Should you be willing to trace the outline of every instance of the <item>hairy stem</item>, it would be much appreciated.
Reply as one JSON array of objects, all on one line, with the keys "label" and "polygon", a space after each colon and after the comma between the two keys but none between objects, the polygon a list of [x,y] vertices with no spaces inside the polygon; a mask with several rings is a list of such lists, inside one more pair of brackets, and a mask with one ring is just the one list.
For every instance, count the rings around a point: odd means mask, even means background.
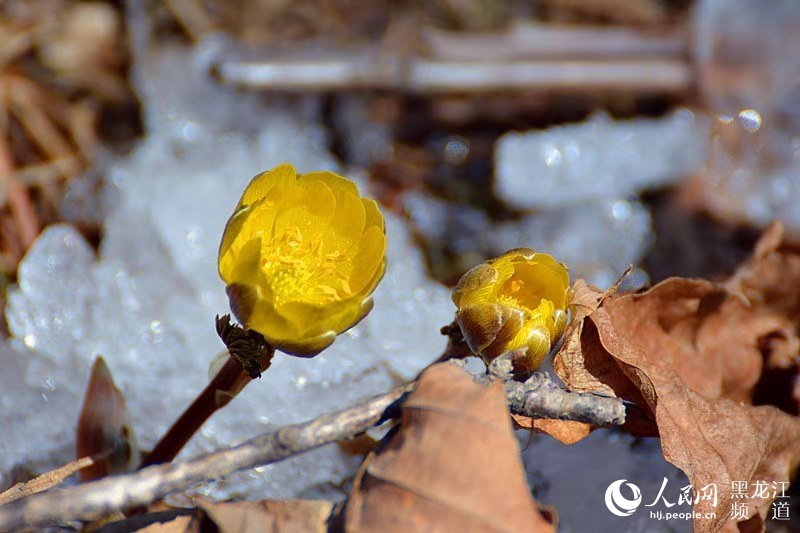
[{"label": "hairy stem", "polygon": [[250,379],[238,361],[229,357],[223,367],[194,401],[183,413],[162,438],[155,447],[143,460],[142,467],[170,462],[180,451],[211,415],[230,401],[233,396],[225,391],[232,392],[244,387]]},{"label": "hairy stem", "polygon": [[[153,450],[144,459],[141,467],[171,462],[191,438],[214,413],[229,403],[252,379],[244,370],[241,364],[230,356],[223,366],[213,379],[160,440]],[[269,366],[269,360],[265,359],[267,365],[262,365],[262,372]]]},{"label": "hairy stem", "polygon": [[153,450],[143,459],[142,467],[171,462],[191,438],[208,419],[219,409],[226,405],[251,381],[269,368],[275,350],[259,333],[231,323],[229,315],[216,316],[216,331],[226,346],[230,355],[223,366],[207,386],[161,439]]}]

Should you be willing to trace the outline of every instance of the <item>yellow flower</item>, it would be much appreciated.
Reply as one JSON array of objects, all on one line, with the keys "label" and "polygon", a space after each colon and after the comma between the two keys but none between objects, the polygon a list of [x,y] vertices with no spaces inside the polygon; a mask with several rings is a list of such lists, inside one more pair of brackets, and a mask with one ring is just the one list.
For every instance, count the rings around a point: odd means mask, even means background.
[{"label": "yellow flower", "polygon": [[563,332],[566,325],[566,311],[569,277],[566,267],[547,254],[537,253],[530,249],[521,248],[510,251],[475,267],[463,275],[451,296],[457,308],[456,320],[471,351],[488,361],[506,352],[521,350],[524,356],[525,367],[531,370],[537,367]]},{"label": "yellow flower", "polygon": [[292,165],[284,164],[253,177],[226,226],[220,246],[218,264],[219,274],[226,284],[232,311],[241,323],[263,335],[275,347],[294,356],[313,356],[331,344],[337,335],[352,327],[368,313],[372,306],[371,294],[384,274],[386,242],[384,221],[375,201],[361,197],[356,186],[348,179],[327,171],[298,175]]}]

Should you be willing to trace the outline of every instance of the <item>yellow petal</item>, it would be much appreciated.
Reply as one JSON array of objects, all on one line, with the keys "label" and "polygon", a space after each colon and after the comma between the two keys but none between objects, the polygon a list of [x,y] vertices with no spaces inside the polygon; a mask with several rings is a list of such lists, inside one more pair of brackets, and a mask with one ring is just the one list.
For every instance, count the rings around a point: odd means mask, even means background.
[{"label": "yellow petal", "polygon": [[538,253],[528,248],[520,248],[507,252],[468,271],[460,280],[452,295],[453,302],[457,305],[457,322],[471,350],[485,359],[490,359],[506,351],[524,350],[531,371],[549,351],[554,341],[563,333],[567,323],[566,306],[569,288],[569,272],[550,255]]},{"label": "yellow petal", "polygon": [[[520,263],[516,266],[514,274],[504,286],[504,291],[515,298],[523,304],[531,308],[537,307],[542,298],[552,301],[558,308],[563,308],[566,304],[566,292],[569,286],[562,284],[559,273],[552,271],[548,266],[535,262],[533,263]],[[516,284],[518,288],[515,292],[511,287]]]},{"label": "yellow petal", "polygon": [[226,255],[228,259],[224,263],[220,261],[220,268],[226,268],[225,275],[221,276],[226,283],[243,282],[257,283],[261,274],[260,268],[261,238],[256,237],[250,240],[246,243],[236,252],[232,252]]},{"label": "yellow petal", "polygon": [[[233,242],[241,233],[241,229],[247,217],[250,206],[243,206],[236,209],[233,214],[227,222],[224,229],[218,253],[221,262],[224,255],[228,253]],[[220,271],[223,269],[220,265]]]},{"label": "yellow petal", "polygon": [[340,190],[334,191],[336,197],[336,210],[331,223],[331,229],[334,236],[326,245],[326,252],[330,253],[334,249],[343,251],[352,256],[357,250],[356,244],[364,232],[366,216],[365,207],[359,196]]},{"label": "yellow petal", "polygon": [[279,237],[292,227],[299,228],[305,238],[318,238],[329,224],[336,207],[336,199],[330,188],[320,180],[312,182],[306,189],[298,187],[293,190],[287,190],[285,197],[280,199],[280,205],[275,220],[273,235]]},{"label": "yellow petal", "polygon": [[359,293],[374,277],[375,272],[382,268],[386,250],[386,237],[382,231],[374,226],[367,229],[364,233],[359,243],[359,249],[353,260],[353,268],[349,282],[352,293]]},{"label": "yellow petal", "polygon": [[560,337],[564,332],[566,328],[567,322],[567,316],[566,312],[559,309],[554,310],[554,315],[553,326],[551,332],[552,338],[556,339]]},{"label": "yellow petal", "polygon": [[317,171],[303,174],[298,177],[298,182],[301,186],[314,181],[321,181],[327,184],[332,190],[340,190],[354,196],[359,197],[359,192],[357,187],[353,182],[348,179],[329,171]]},{"label": "yellow petal", "polygon": [[386,264],[387,263],[385,258],[383,258],[378,267],[373,274],[372,277],[359,291],[355,292],[356,297],[363,298],[372,293],[385,274]]},{"label": "yellow petal", "polygon": [[365,229],[374,226],[379,227],[385,234],[385,221],[380,211],[376,201],[368,198],[362,198],[361,201],[364,207],[365,213]]},{"label": "yellow petal", "polygon": [[306,337],[319,335],[332,328],[338,323],[338,316],[347,310],[347,301],[336,301],[325,305],[321,305],[303,301],[290,301],[278,307],[277,312],[288,321],[295,325],[299,336]]},{"label": "yellow petal", "polygon": [[281,340],[272,343],[276,348],[288,354],[300,357],[313,357],[332,344],[338,334],[333,329],[320,334],[312,337],[301,337]]},{"label": "yellow petal", "polygon": [[515,263],[519,258],[519,254],[513,254],[507,253],[493,261],[488,261],[497,272],[497,283],[500,284],[504,283],[515,273]]},{"label": "yellow petal", "polygon": [[269,294],[270,290],[267,286],[258,286],[256,293],[256,301],[249,316],[246,320],[241,320],[246,326],[262,334],[268,341],[276,346],[281,342],[288,339],[298,338],[300,334],[300,328],[295,323],[278,313],[275,305]]},{"label": "yellow petal", "polygon": [[274,189],[296,185],[297,181],[297,172],[291,164],[284,163],[268,171],[256,175],[247,186],[243,194],[237,207],[244,205],[249,205],[258,200],[266,197],[268,193]]},{"label": "yellow petal", "polygon": [[521,261],[526,262],[532,260],[537,254],[533,249],[529,248],[522,247],[510,250],[500,256],[500,258],[515,261]]},{"label": "yellow petal", "polygon": [[551,340],[547,331],[539,328],[533,328],[529,334],[527,345],[527,357],[529,368],[533,369],[537,367],[549,352],[551,347]]},{"label": "yellow petal", "polygon": [[275,203],[267,199],[261,199],[248,206],[240,206],[228,222],[224,231],[219,251],[218,266],[220,275],[227,283],[232,279],[231,272],[241,248],[253,238],[259,237],[263,234],[271,235],[273,229],[276,210]]}]

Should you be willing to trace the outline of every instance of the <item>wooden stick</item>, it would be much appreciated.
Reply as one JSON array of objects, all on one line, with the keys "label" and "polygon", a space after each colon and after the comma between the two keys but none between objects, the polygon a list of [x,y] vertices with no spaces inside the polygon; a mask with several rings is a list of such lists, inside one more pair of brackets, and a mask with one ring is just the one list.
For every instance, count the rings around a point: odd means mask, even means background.
[{"label": "wooden stick", "polygon": [[405,67],[398,63],[394,66],[380,66],[363,59],[333,59],[308,61],[224,61],[215,68],[224,82],[253,89],[280,91],[310,91],[363,89],[376,90],[397,90],[424,93],[454,92],[459,93],[516,90],[609,90],[671,92],[687,92],[692,86],[692,73],[689,63],[679,60],[559,61],[521,61],[499,62],[447,61],[415,60]]}]

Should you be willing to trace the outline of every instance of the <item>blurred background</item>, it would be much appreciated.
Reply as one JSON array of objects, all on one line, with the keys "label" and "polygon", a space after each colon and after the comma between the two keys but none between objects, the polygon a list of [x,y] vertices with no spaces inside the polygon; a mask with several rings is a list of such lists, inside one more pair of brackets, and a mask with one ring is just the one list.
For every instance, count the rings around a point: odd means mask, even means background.
[{"label": "blurred background", "polygon": [[96,244],[103,216],[96,198],[104,184],[93,165],[105,153],[125,153],[144,133],[143,93],[135,85],[137,55],[181,44],[203,50],[203,76],[265,100],[308,101],[325,135],[324,145],[343,164],[363,168],[383,204],[409,216],[433,276],[449,284],[483,257],[525,244],[552,251],[570,265],[574,274],[606,286],[629,264],[639,265],[637,284],[675,274],[713,276],[728,273],[748,249],[758,229],[774,218],[784,218],[794,234],[800,231],[798,168],[798,60],[793,56],[800,23],[794,1],[773,1],[767,10],[745,1],[633,0],[487,0],[388,1],[174,0],[142,2],[137,8],[149,27],[137,27],[121,2],[81,2],[65,0],[6,1],[2,3],[0,141],[3,280],[14,281],[19,260],[43,226],[61,219],[75,223]]},{"label": "blurred background", "polygon": [[[609,287],[630,264],[636,267],[625,283],[630,289],[674,275],[716,278],[732,273],[768,222],[782,218],[792,239],[800,238],[800,5],[795,0],[452,0],[359,2],[355,0],[177,0],[149,1],[1,0],[0,9],[0,304],[5,310],[0,358],[7,387],[0,408],[16,431],[0,438],[0,487],[69,456],[73,420],[93,356],[103,352],[128,399],[142,442],[151,444],[206,378],[186,376],[187,364],[204,367],[218,349],[210,318],[228,308],[213,262],[223,223],[251,175],[287,160],[303,171],[327,168],[353,177],[389,210],[390,269],[371,318],[340,340],[314,368],[294,359],[269,372],[307,399],[288,404],[280,391],[247,391],[239,403],[257,413],[246,420],[212,418],[193,451],[207,450],[377,391],[414,373],[438,355],[444,343],[436,330],[453,318],[446,287],[482,259],[522,245],[553,254],[570,267],[571,276]],[[619,462],[619,470],[598,472],[597,491],[629,470],[646,493],[643,469],[656,490],[664,476],[683,476],[660,458],[658,447],[613,433],[591,437],[567,452],[550,441],[541,446],[557,455],[530,457],[526,466],[543,502],[576,507],[561,523],[579,529],[582,514],[609,516],[600,499],[585,509],[568,500],[598,465]],[[288,486],[273,467],[200,490],[216,496],[331,496],[357,464],[330,451],[292,464]],[[173,384],[174,399],[164,396],[162,385],[135,377],[144,367]],[[551,474],[562,463],[577,471],[574,483],[555,483]],[[420,337],[409,349],[408,331]]]}]

